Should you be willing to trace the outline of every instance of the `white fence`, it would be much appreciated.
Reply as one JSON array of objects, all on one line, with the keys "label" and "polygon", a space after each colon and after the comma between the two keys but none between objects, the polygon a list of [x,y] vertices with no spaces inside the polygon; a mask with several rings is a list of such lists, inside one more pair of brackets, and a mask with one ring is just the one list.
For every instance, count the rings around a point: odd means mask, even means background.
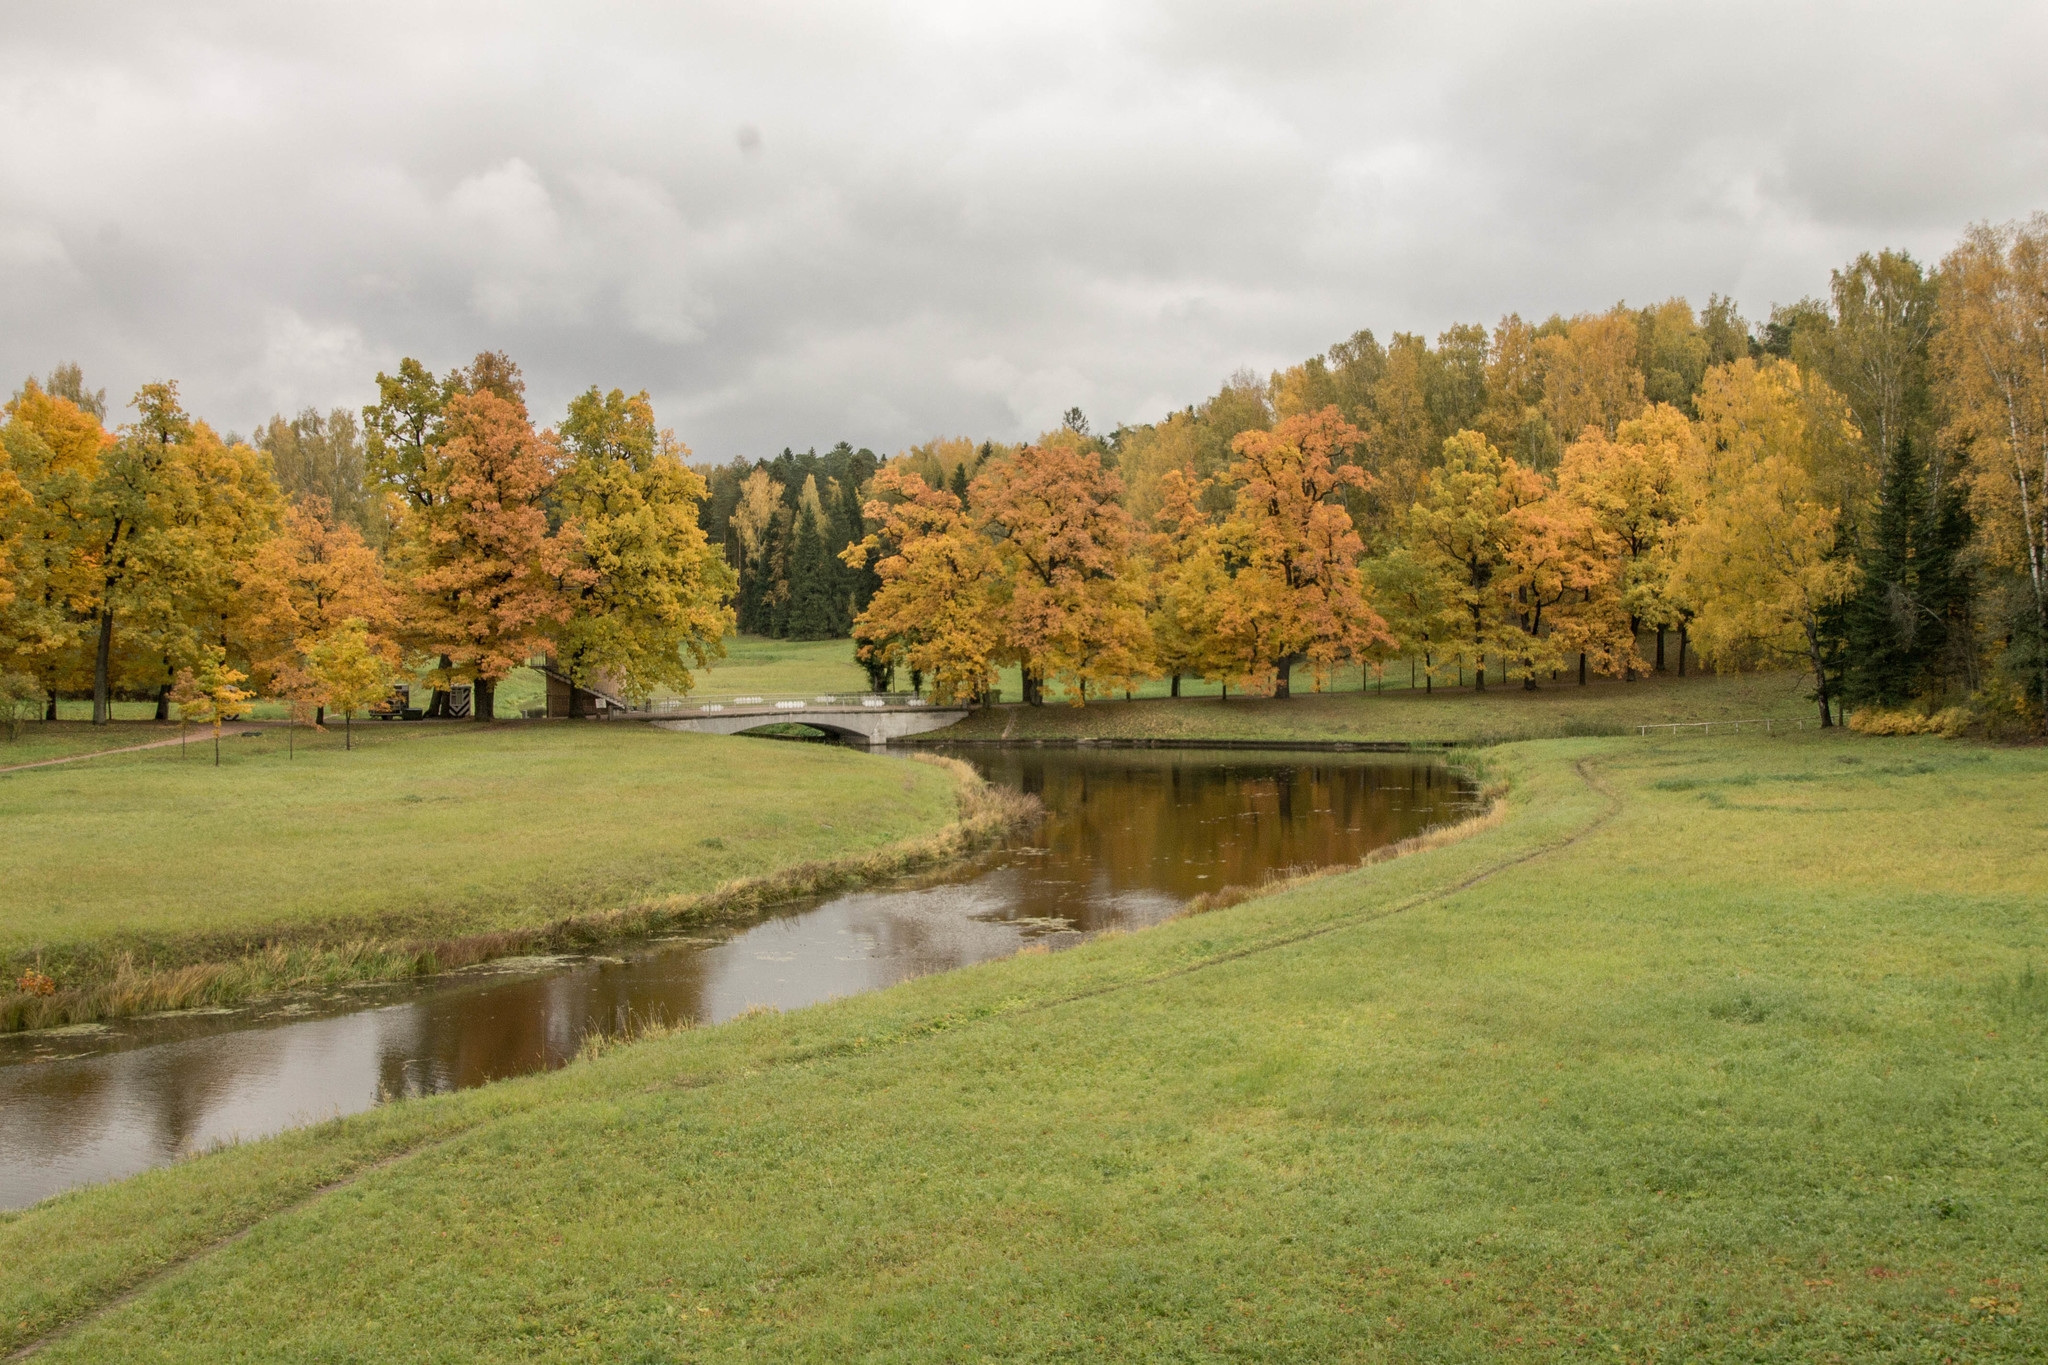
[{"label": "white fence", "polygon": [[856,694],[758,694],[715,696],[698,695],[653,699],[641,708],[642,712],[669,715],[684,715],[739,710],[801,711],[814,708],[884,708],[923,707],[929,705],[926,699],[914,695],[860,693]]},{"label": "white fence", "polygon": [[1756,730],[1769,734],[1787,730],[1804,729],[1805,721],[1801,719],[1781,719],[1768,718],[1757,720],[1717,721],[1647,724],[1637,726],[1639,736],[1646,736],[1654,732],[1670,732],[1674,737],[1680,734],[1696,731],[1703,735],[1711,734],[1718,728],[1731,731]]}]

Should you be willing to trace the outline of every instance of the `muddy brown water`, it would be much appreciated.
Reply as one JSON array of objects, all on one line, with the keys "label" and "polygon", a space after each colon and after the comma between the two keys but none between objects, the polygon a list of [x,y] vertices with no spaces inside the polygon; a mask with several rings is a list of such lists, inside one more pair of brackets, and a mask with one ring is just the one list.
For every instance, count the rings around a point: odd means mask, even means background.
[{"label": "muddy brown water", "polygon": [[1357,861],[1374,849],[1463,816],[1476,798],[1470,784],[1440,763],[1341,753],[978,748],[958,751],[992,780],[1040,796],[1047,819],[1008,847],[923,879],[791,905],[754,924],[615,947],[605,953],[500,962],[420,982],[293,997],[238,1010],[202,1011],[0,1038],[0,1208],[19,1208],[75,1185],[128,1175],[215,1146],[359,1111],[390,1099],[454,1090],[565,1063],[592,1032],[611,1033],[643,1021],[718,1023],[756,1005],[789,1009],[1011,954],[1032,941],[1060,948],[1102,931],[1154,925],[1203,891]]}]

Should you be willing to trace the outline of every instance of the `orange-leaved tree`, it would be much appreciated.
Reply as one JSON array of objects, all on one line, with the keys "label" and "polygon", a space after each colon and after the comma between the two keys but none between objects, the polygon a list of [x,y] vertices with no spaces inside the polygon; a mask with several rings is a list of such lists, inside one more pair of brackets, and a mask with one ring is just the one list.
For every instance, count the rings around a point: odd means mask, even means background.
[{"label": "orange-leaved tree", "polygon": [[1289,696],[1292,665],[1308,662],[1320,682],[1340,662],[1363,662],[1395,644],[1382,619],[1369,605],[1359,561],[1364,547],[1339,496],[1342,489],[1367,487],[1370,476],[1348,460],[1364,436],[1331,405],[1319,411],[1286,417],[1269,430],[1245,430],[1232,441],[1237,458],[1228,471],[1236,486],[1234,506],[1220,532],[1225,562],[1232,575],[1217,625],[1237,676],[1256,687],[1270,679],[1276,697]]},{"label": "orange-leaved tree", "polygon": [[872,557],[882,585],[853,625],[860,658],[875,665],[900,665],[931,678],[934,699],[942,702],[983,697],[994,678],[1000,631],[994,591],[997,565],[991,546],[969,523],[956,496],[928,486],[922,478],[890,465],[876,475],[872,489],[878,496],[863,508],[864,519],[877,528],[843,552],[844,562],[857,566]]},{"label": "orange-leaved tree", "polygon": [[992,463],[971,483],[969,497],[974,523],[993,545],[1002,574],[999,615],[1004,656],[1021,667],[1025,701],[1041,705],[1046,682],[1063,683],[1076,705],[1084,702],[1088,685],[1127,685],[1146,668],[1149,643],[1140,578],[1131,571],[1137,532],[1120,501],[1124,487],[1116,475],[1105,470],[1097,453],[1072,441],[1023,446],[1012,458]]},{"label": "orange-leaved tree", "polygon": [[314,723],[321,723],[323,702],[313,698],[303,642],[323,638],[347,620],[363,622],[380,644],[388,642],[394,630],[395,598],[381,559],[353,526],[335,519],[325,498],[307,495],[287,509],[280,534],[261,545],[241,570],[246,629],[251,646],[252,672],[259,686],[278,695],[309,700],[315,709]]},{"label": "orange-leaved tree", "polygon": [[443,441],[430,449],[418,479],[431,501],[407,509],[401,545],[408,636],[424,650],[448,661],[438,672],[443,682],[472,682],[475,720],[492,720],[495,684],[513,669],[550,650],[553,634],[570,615],[571,601],[561,586],[572,578],[571,545],[550,532],[545,502],[560,463],[559,448],[534,430],[522,402],[486,388],[450,395],[441,414]]}]

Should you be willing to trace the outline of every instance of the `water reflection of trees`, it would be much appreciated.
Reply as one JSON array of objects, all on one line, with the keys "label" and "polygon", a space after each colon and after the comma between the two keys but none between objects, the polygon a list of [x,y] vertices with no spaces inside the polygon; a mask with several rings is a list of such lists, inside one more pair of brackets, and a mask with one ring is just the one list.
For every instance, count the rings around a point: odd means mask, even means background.
[{"label": "water reflection of trees", "polygon": [[1011,751],[975,759],[992,778],[1039,794],[1050,814],[1036,836],[1033,869],[1007,913],[1012,918],[1059,916],[1092,930],[1120,917],[1104,913],[1104,900],[1140,892],[1163,893],[1179,900],[1232,884],[1250,884],[1293,871],[1356,862],[1374,849],[1451,819],[1469,794],[1466,786],[1441,765],[1349,759],[1345,757],[1156,751]]}]

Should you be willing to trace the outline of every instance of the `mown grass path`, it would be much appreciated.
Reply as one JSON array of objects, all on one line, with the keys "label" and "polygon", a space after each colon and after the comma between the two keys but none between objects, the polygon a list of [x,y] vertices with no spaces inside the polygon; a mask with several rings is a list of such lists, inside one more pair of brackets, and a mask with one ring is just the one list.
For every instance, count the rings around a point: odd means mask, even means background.
[{"label": "mown grass path", "polygon": [[845,1002],[621,1048],[561,1073],[385,1110],[52,1201],[0,1224],[0,1326],[48,1359],[1493,1359],[2021,1359],[2035,1355],[2048,1229],[2039,1177],[2048,1087],[2038,1068],[2048,989],[2030,970],[2048,944],[2036,797],[2048,755],[1830,737],[1678,743],[1554,742],[1494,751],[1487,760],[1514,782],[1508,821],[1468,841],[1056,956],[1020,957]]}]

